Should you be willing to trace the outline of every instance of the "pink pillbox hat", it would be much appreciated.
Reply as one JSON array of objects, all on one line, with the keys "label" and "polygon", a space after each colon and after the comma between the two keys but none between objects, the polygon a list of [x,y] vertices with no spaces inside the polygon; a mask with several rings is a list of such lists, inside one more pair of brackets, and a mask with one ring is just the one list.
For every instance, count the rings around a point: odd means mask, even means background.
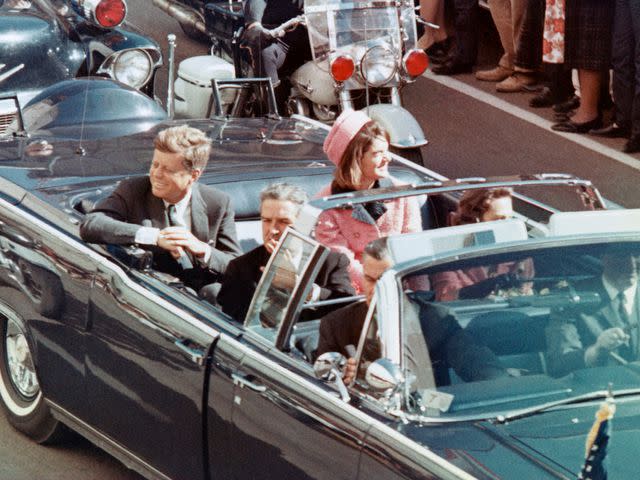
[{"label": "pink pillbox hat", "polygon": [[372,121],[364,112],[349,109],[343,111],[335,121],[330,131],[323,144],[323,149],[327,156],[335,165],[339,165],[342,157],[347,147],[351,141],[366,124]]}]

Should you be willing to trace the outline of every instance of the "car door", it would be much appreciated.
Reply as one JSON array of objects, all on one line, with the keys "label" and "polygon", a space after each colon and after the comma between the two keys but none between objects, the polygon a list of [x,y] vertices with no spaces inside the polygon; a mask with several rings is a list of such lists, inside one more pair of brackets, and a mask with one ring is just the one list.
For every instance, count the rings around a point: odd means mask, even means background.
[{"label": "car door", "polygon": [[199,479],[204,477],[203,438],[203,412],[204,386],[211,347],[219,333],[203,318],[212,308],[199,307],[199,301],[189,294],[182,293],[140,272],[132,272],[128,275],[109,264],[99,266],[91,293],[90,325],[86,341],[87,401],[91,406],[90,423],[109,446],[122,451],[151,477]]},{"label": "car door", "polygon": [[[41,217],[32,214],[26,210],[39,208],[27,194],[22,203],[24,207],[17,207],[2,199],[0,205],[0,297],[3,313],[10,311],[28,326],[36,357],[39,384],[47,399],[55,404],[64,405],[66,410],[76,415],[82,415],[86,405],[84,394],[84,338],[89,291],[95,262],[85,253],[80,245]],[[48,220],[59,223],[53,212]],[[11,187],[3,185],[4,191],[8,192]]]},{"label": "car door", "polygon": [[[225,443],[229,454],[225,464],[232,478],[314,478],[353,479],[357,477],[361,442],[371,422],[367,416],[338,397],[337,390],[314,378],[312,366],[287,344],[280,349],[276,346],[292,326],[291,320],[300,309],[327,249],[309,239],[289,230],[268,264],[255,294],[240,339],[222,335],[215,347],[210,397],[214,397],[224,384],[225,395],[231,395],[233,400],[231,414],[227,421],[228,429]],[[294,274],[296,284],[276,287],[281,270],[296,263]],[[210,458],[217,454],[210,450]],[[298,255],[300,260],[291,262]],[[210,478],[217,478],[214,471]]]}]

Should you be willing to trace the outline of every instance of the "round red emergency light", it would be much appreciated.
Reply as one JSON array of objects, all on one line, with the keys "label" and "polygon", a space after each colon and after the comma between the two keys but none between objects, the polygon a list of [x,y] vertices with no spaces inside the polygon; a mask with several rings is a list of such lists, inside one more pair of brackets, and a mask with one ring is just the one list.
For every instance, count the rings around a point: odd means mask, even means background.
[{"label": "round red emergency light", "polygon": [[416,77],[422,75],[427,68],[429,64],[429,59],[426,53],[423,50],[415,49],[408,52],[405,56],[403,60],[404,70],[412,77]]},{"label": "round red emergency light", "polygon": [[348,80],[353,74],[355,70],[355,65],[353,60],[350,56],[346,55],[340,55],[332,60],[330,65],[331,73],[332,77],[337,81],[342,82]]},{"label": "round red emergency light", "polygon": [[126,3],[122,0],[101,0],[98,4],[95,11],[95,17],[100,26],[107,28],[115,27],[119,25],[124,21],[126,14]]}]

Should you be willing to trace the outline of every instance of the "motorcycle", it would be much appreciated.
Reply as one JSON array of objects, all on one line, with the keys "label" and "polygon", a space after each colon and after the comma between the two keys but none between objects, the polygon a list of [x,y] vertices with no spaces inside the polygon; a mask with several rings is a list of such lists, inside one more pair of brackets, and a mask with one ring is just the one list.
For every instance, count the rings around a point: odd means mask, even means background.
[{"label": "motorcycle", "polygon": [[[413,0],[363,2],[358,3],[335,0],[305,0],[304,14],[272,30],[271,35],[276,38],[289,28],[303,22],[307,27],[313,58],[294,71],[288,80],[292,86],[287,103],[288,112],[305,115],[327,123],[331,123],[341,111],[348,108],[363,109],[369,116],[382,124],[390,133],[392,150],[422,165],[421,147],[428,143],[420,126],[411,113],[402,106],[401,89],[416,80],[428,67],[428,58],[422,50],[417,48],[416,14]],[[212,79],[221,80],[252,75],[241,45],[243,22],[241,1],[208,3],[204,7],[204,21],[194,21],[190,26],[207,33],[212,42],[211,55],[189,58],[180,64],[175,85],[175,111],[177,116],[194,118],[212,114]],[[173,0],[153,0],[155,4],[174,17],[179,4]],[[180,17],[181,24],[187,22],[189,16],[185,14]]]}]

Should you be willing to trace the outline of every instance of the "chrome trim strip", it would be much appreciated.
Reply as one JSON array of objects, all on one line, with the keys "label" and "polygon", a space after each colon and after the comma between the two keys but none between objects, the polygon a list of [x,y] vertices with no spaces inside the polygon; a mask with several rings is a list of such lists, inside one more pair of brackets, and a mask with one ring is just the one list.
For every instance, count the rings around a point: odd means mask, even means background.
[{"label": "chrome trim strip", "polygon": [[109,437],[97,430],[63,408],[59,405],[45,398],[46,403],[51,407],[54,417],[85,437],[95,445],[114,457],[129,468],[148,478],[151,474],[155,478],[163,480],[172,480],[172,479],[132,453]]},{"label": "chrome trim strip", "polygon": [[[297,385],[303,391],[308,392],[310,398],[314,398],[317,403],[324,403],[338,409],[349,408],[348,413],[385,434],[395,443],[408,447],[417,452],[429,461],[433,462],[434,474],[439,478],[446,480],[472,480],[476,478],[450,463],[427,448],[406,437],[390,427],[366,414],[311,382],[285,368],[281,365],[260,354],[226,334],[222,333],[221,338],[241,351],[245,352],[245,356],[250,357],[259,362],[275,374],[285,377]],[[281,355],[287,355],[282,352],[277,353]]]},{"label": "chrome trim strip", "polygon": [[[18,205],[14,205],[0,198],[0,205],[3,209],[12,211],[24,218],[27,222],[31,223],[65,241],[72,248],[86,255],[99,264],[112,272],[127,286],[149,300],[170,311],[178,316],[189,324],[196,327],[206,334],[211,335],[215,340],[220,334],[220,332],[212,328],[186,312],[160,297],[153,294],[135,282],[119,267],[111,262],[107,259],[90,248],[80,241],[75,241],[66,235],[61,235],[59,231],[41,220],[26,212]],[[74,228],[79,228],[75,224]]]}]

